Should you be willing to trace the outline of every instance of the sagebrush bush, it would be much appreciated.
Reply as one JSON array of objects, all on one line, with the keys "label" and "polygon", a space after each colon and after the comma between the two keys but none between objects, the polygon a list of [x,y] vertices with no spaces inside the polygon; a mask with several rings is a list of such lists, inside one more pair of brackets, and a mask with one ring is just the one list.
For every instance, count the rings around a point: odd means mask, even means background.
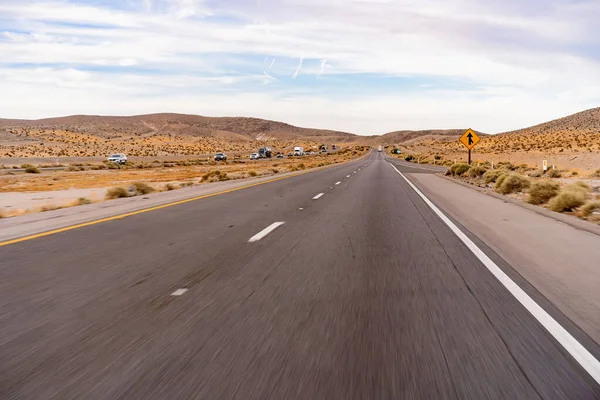
[{"label": "sagebrush bush", "polygon": [[500,174],[496,180],[495,184],[495,188],[498,189],[499,189],[503,182],[508,176],[509,173],[507,172],[503,172],[505,173]]},{"label": "sagebrush bush", "polygon": [[136,195],[143,195],[151,193],[155,191],[155,189],[151,186],[143,182],[134,182],[130,187],[130,192],[133,192],[135,196]]},{"label": "sagebrush bush", "polygon": [[563,190],[555,197],[550,200],[549,205],[550,209],[557,212],[573,211],[576,208],[581,206],[585,203],[586,199],[586,192],[582,190]]},{"label": "sagebrush bush", "polygon": [[529,195],[527,201],[528,203],[536,205],[545,203],[557,195],[560,191],[560,185],[549,181],[541,181],[533,184],[529,190]]},{"label": "sagebrush bush", "polygon": [[538,178],[542,176],[543,175],[543,171],[539,170],[532,170],[534,171],[529,171],[525,174],[527,174],[527,176],[534,178]]},{"label": "sagebrush bush", "polygon": [[458,163],[453,165],[450,167],[450,173],[455,176],[461,176],[465,173],[471,169],[470,165],[462,163]]},{"label": "sagebrush bush", "polygon": [[494,170],[489,170],[484,173],[483,177],[486,184],[492,183],[496,182],[498,178],[502,175],[507,173],[507,170],[503,169],[492,169]]},{"label": "sagebrush bush", "polygon": [[219,170],[213,170],[203,175],[202,180],[203,182],[206,181],[214,182],[219,181],[226,181],[230,179],[227,174]]},{"label": "sagebrush bush", "polygon": [[[498,193],[505,194],[520,192],[530,187],[530,182],[528,178],[522,175],[515,173],[511,173],[506,175],[504,179],[500,180],[500,177],[496,184],[496,190]],[[500,182],[500,184],[497,183]]]},{"label": "sagebrush bush", "polygon": [[175,185],[174,185],[171,183],[167,183],[165,186],[165,190],[167,191],[171,191],[176,189]]},{"label": "sagebrush bush", "polygon": [[593,178],[594,177],[596,177],[600,178],[600,169],[597,170],[592,173]]},{"label": "sagebrush bush", "polygon": [[114,199],[128,197],[128,193],[126,189],[122,187],[116,187],[108,190],[106,194],[106,199]]},{"label": "sagebrush bush", "polygon": [[592,214],[592,213],[596,211],[600,211],[600,202],[598,201],[591,201],[587,203],[581,208],[581,210],[584,216],[588,216]]},{"label": "sagebrush bush", "polygon": [[580,190],[586,192],[586,193],[591,191],[592,190],[590,186],[583,182],[579,181],[576,182],[565,187],[565,190],[576,190],[574,191]]},{"label": "sagebrush bush", "polygon": [[91,200],[83,197],[79,197],[76,203],[76,205],[84,205],[91,204],[92,202]]},{"label": "sagebrush bush", "polygon": [[31,164],[22,164],[21,167],[23,169],[31,168],[35,168],[35,166]]},{"label": "sagebrush bush", "polygon": [[472,167],[466,172],[466,176],[474,178],[480,177],[485,174],[485,172],[488,170],[482,166],[474,166],[476,167]]},{"label": "sagebrush bush", "polygon": [[33,166],[28,166],[30,167],[25,168],[25,172],[28,173],[40,174],[40,170],[37,168]]},{"label": "sagebrush bush", "polygon": [[558,170],[556,169],[551,169],[547,172],[547,176],[551,178],[558,178],[562,177],[562,173]]},{"label": "sagebrush bush", "polygon": [[248,172],[249,176],[254,177],[255,177],[259,174],[256,171],[252,170],[251,170]]}]

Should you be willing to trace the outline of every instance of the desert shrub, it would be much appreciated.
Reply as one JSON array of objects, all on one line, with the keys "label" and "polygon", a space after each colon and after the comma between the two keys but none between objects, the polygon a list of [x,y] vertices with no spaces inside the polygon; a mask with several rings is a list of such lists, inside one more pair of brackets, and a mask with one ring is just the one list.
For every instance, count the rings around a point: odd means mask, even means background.
[{"label": "desert shrub", "polygon": [[434,160],[438,161],[441,160],[442,157],[439,155],[435,155],[434,158]]},{"label": "desert shrub", "polygon": [[[499,179],[496,184],[496,190],[498,193],[505,194],[520,192],[530,187],[530,182],[528,178],[522,175],[515,173],[507,174],[505,178],[501,180]],[[499,180],[501,185],[498,185]]]},{"label": "desert shrub", "polygon": [[275,168],[272,168],[271,171],[275,174],[279,173],[279,170]]},{"label": "desert shrub", "polygon": [[558,178],[562,177],[562,175],[560,171],[556,169],[551,169],[547,172],[547,176],[551,178]]},{"label": "desert shrub", "polygon": [[415,158],[411,155],[408,155],[404,157],[405,161],[409,162],[413,160]]},{"label": "desert shrub", "polygon": [[169,183],[165,185],[165,190],[167,191],[171,191],[176,189],[176,188],[173,184]]},{"label": "desert shrub", "polygon": [[256,171],[252,170],[248,172],[249,176],[254,177],[255,177],[259,174]]},{"label": "desert shrub", "polygon": [[489,170],[484,173],[483,177],[485,181],[486,184],[492,183],[496,182],[498,178],[502,175],[507,173],[507,170],[503,169],[492,169],[494,170]]},{"label": "desert shrub", "polygon": [[600,169],[597,170],[592,173],[593,178],[594,177],[596,177],[600,178]]},{"label": "desert shrub", "polygon": [[476,167],[472,167],[466,172],[466,176],[474,178],[481,177],[487,170],[487,169],[481,166],[474,166]]},{"label": "desert shrub", "polygon": [[572,171],[571,175],[573,176],[577,176],[578,174],[578,172],[576,171]]},{"label": "desert shrub", "polygon": [[40,210],[41,212],[45,212],[49,211],[58,210],[64,208],[61,206],[54,205],[50,204],[52,205],[46,205],[42,206]]},{"label": "desert shrub", "polygon": [[31,168],[35,168],[35,166],[31,164],[22,164],[21,167],[23,169]]},{"label": "desert shrub", "polygon": [[468,164],[458,163],[451,166],[450,169],[451,174],[457,176],[461,176],[471,168]]},{"label": "desert shrub", "polygon": [[507,172],[500,174],[496,180],[495,184],[495,188],[499,188],[502,184],[505,179],[507,178],[509,173]]},{"label": "desert shrub", "polygon": [[297,167],[298,169],[303,170],[306,168],[305,164],[301,163],[302,164],[298,164]]},{"label": "desert shrub", "polygon": [[93,203],[90,201],[92,200],[82,197],[81,197],[77,199],[76,204],[77,205],[85,205]]},{"label": "desert shrub", "polygon": [[126,189],[122,187],[116,187],[108,190],[106,194],[106,199],[114,199],[128,197],[128,193]]},{"label": "desert shrub", "polygon": [[133,195],[145,195],[154,192],[155,190],[153,187],[143,182],[135,182],[130,186],[129,191],[133,193],[135,194]]},{"label": "desert shrub", "polygon": [[527,202],[531,204],[540,204],[545,203],[557,195],[560,191],[560,185],[549,181],[543,181],[534,183],[529,190],[529,194]]},{"label": "desert shrub", "polygon": [[598,201],[591,201],[587,203],[581,208],[581,210],[584,216],[588,216],[592,214],[592,213],[596,211],[600,211],[600,202]]},{"label": "desert shrub", "polygon": [[538,178],[542,176],[543,174],[544,173],[540,170],[532,170],[534,171],[529,171],[527,172],[527,176],[534,178]]},{"label": "desert shrub", "polygon": [[570,190],[566,189],[561,191],[558,195],[550,200],[549,205],[550,209],[554,211],[559,212],[571,211],[578,207],[582,206],[586,200],[586,192],[582,190]]},{"label": "desert shrub", "polygon": [[39,169],[33,166],[28,166],[30,167],[25,168],[25,172],[27,173],[31,173],[38,174],[40,173]]},{"label": "desert shrub", "polygon": [[184,182],[186,183],[181,183],[180,186],[182,188],[186,187],[193,186],[193,182]]},{"label": "desert shrub", "polygon": [[227,174],[219,170],[213,170],[203,175],[202,180],[205,181],[215,182],[216,181],[226,181],[230,179]]},{"label": "desert shrub", "polygon": [[582,191],[586,193],[587,193],[592,191],[591,187],[585,183],[580,181],[578,181],[574,183],[565,187],[565,190],[578,191]]}]

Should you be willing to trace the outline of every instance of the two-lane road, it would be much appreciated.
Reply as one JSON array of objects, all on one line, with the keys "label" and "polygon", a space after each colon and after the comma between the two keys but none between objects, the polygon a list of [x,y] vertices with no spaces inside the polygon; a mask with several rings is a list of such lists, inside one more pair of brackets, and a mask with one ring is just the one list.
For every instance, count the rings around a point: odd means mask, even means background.
[{"label": "two-lane road", "polygon": [[397,171],[381,153],[372,153],[363,160],[209,198],[0,247],[0,399],[496,399],[600,399],[600,388],[590,375],[510,293],[398,172],[431,173],[426,169],[393,161]]}]

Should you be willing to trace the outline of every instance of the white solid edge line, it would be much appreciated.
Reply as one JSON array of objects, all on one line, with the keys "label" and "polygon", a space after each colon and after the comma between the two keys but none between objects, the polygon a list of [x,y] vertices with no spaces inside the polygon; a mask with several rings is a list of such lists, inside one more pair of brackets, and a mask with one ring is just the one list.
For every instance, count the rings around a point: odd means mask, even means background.
[{"label": "white solid edge line", "polygon": [[173,296],[180,296],[186,293],[189,289],[185,288],[182,288],[178,289],[170,295]]},{"label": "white solid edge line", "polygon": [[321,193],[317,194],[314,198],[313,196],[313,200],[316,200],[320,198],[324,195],[324,193]]},{"label": "white solid edge line", "polygon": [[277,228],[285,223],[286,222],[275,222],[252,237],[247,241],[250,242],[255,242],[260,240],[266,236]]},{"label": "white solid edge line", "polygon": [[564,328],[557,322],[513,281],[447,217],[409,180],[392,164],[390,164],[395,170],[458,237],[502,284],[564,348],[589,374],[600,385],[600,362]]},{"label": "white solid edge line", "polygon": [[339,181],[334,184],[337,185],[341,184],[341,181]]}]

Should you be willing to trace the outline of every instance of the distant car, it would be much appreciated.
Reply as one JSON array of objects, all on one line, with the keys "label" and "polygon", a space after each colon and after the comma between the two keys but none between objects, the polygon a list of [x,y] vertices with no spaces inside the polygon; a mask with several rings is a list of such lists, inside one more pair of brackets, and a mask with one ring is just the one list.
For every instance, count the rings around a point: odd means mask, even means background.
[{"label": "distant car", "polygon": [[250,159],[253,160],[257,160],[259,158],[259,154],[257,153],[253,153],[250,155]]},{"label": "distant car", "polygon": [[284,155],[280,153],[278,154],[277,154],[276,158],[284,158]]},{"label": "distant car", "polygon": [[227,159],[227,158],[226,154],[222,153],[216,153],[214,157],[214,160],[217,161],[226,161]]},{"label": "distant car", "polygon": [[110,162],[113,162],[119,164],[125,164],[127,161],[127,156],[124,154],[114,154],[110,156],[106,159]]}]

